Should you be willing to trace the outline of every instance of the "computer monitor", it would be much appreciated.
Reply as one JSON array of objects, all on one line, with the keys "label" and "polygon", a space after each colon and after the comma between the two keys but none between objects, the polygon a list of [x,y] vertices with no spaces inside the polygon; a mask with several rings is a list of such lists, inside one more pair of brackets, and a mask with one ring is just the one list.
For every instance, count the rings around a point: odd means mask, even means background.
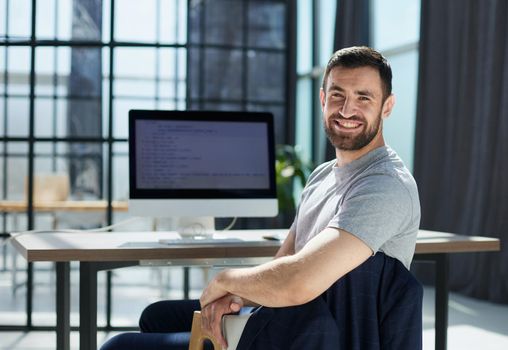
[{"label": "computer monitor", "polygon": [[213,232],[213,217],[265,217],[277,215],[278,209],[275,180],[275,161],[274,150],[273,117],[271,113],[248,112],[135,110],[130,110],[129,115],[129,213],[136,216],[165,217],[179,218],[179,230],[182,235],[207,235]]}]

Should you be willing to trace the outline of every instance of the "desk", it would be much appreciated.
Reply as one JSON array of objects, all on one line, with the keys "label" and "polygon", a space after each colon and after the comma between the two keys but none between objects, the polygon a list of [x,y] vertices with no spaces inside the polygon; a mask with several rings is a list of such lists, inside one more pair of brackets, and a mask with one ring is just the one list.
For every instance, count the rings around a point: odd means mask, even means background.
[{"label": "desk", "polygon": [[[37,212],[48,212],[63,211],[80,212],[101,211],[107,209],[108,205],[107,201],[103,200],[88,200],[84,201],[70,200],[64,201],[55,201],[33,202],[33,210]],[[17,213],[26,212],[28,208],[27,202],[23,200],[0,200],[0,212],[4,212]],[[126,201],[112,201],[112,207],[113,211],[128,211],[128,205]]]},{"label": "desk", "polygon": [[[162,238],[174,238],[177,234],[169,232],[143,232],[80,233],[76,234],[60,233],[30,234],[17,237],[13,241],[14,246],[29,262],[42,261],[53,261],[57,263],[57,350],[70,349],[69,335],[70,331],[70,261],[80,261],[80,350],[96,349],[97,289],[97,271],[136,265],[164,264],[174,266],[214,266],[247,265],[256,264],[270,259],[281,245],[278,241],[262,241],[261,236],[266,233],[285,233],[287,230],[248,230],[246,231],[229,231],[227,236],[243,238],[260,242],[254,245],[229,245],[225,247],[197,247],[181,246],[175,247],[160,245],[157,241]],[[448,305],[448,290],[447,281],[448,253],[495,251],[500,249],[500,241],[494,238],[461,236],[447,233],[420,230],[418,235],[415,260],[433,260],[436,264],[436,349],[441,350],[446,349],[446,340]]]},{"label": "desk", "polygon": [[[35,201],[33,204],[33,211],[40,213],[53,213],[61,211],[70,212],[95,212],[106,211],[109,203],[105,200],[87,200],[83,201],[73,200],[66,200],[64,201]],[[28,204],[26,200],[0,200],[0,212],[11,213],[14,215],[14,230],[18,230],[17,215],[22,213],[26,213],[28,209]],[[128,201],[112,201],[111,205],[113,211],[128,212]],[[18,286],[16,279],[16,268],[15,257],[13,257],[12,269],[13,269],[12,277],[13,293]],[[31,314],[32,306],[31,293],[27,293],[27,314]],[[27,272],[29,276],[27,282],[30,286],[32,271],[30,267]],[[3,265],[5,268],[7,256],[5,248],[3,254]],[[57,220],[54,215],[52,225],[54,230],[57,226]]]}]

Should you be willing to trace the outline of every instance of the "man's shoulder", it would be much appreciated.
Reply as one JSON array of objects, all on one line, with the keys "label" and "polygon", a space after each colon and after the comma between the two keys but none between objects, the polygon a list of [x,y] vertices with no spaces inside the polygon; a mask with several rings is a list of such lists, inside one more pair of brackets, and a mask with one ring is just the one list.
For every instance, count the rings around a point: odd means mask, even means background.
[{"label": "man's shoulder", "polygon": [[361,177],[364,178],[370,178],[395,185],[398,184],[409,189],[417,190],[416,186],[416,182],[413,176],[402,160],[395,151],[388,147],[386,155],[372,162],[369,167],[366,168]]},{"label": "man's shoulder", "polygon": [[328,175],[331,170],[332,172],[333,166],[336,161],[337,160],[333,159],[332,160],[324,162],[319,165],[313,170],[309,176],[308,181],[309,182],[313,181],[314,180],[322,178],[324,176]]}]

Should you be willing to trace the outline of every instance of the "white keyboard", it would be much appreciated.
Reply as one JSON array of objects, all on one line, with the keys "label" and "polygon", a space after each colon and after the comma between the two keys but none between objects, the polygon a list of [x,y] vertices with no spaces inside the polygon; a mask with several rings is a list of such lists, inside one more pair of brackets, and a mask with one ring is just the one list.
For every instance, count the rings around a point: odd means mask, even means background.
[{"label": "white keyboard", "polygon": [[261,243],[258,241],[247,241],[236,238],[205,238],[191,239],[186,238],[182,239],[160,239],[159,243],[166,245],[183,246],[181,245],[202,246],[213,246],[236,245],[258,245]]}]

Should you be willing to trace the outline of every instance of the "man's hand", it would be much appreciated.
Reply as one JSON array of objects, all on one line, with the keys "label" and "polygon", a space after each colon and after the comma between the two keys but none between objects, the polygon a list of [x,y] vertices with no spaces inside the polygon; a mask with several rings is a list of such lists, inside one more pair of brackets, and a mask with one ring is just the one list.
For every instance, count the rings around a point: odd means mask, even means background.
[{"label": "man's hand", "polygon": [[244,304],[242,299],[234,295],[228,294],[204,306],[201,311],[202,317],[202,328],[205,333],[214,337],[220,343],[223,348],[227,348],[227,343],[222,334],[222,315],[238,312]]},{"label": "man's hand", "polygon": [[200,304],[202,308],[218,299],[219,299],[226,295],[230,293],[222,287],[220,285],[219,281],[221,277],[227,270],[224,270],[215,276],[209,283],[204,290],[200,298]]}]

